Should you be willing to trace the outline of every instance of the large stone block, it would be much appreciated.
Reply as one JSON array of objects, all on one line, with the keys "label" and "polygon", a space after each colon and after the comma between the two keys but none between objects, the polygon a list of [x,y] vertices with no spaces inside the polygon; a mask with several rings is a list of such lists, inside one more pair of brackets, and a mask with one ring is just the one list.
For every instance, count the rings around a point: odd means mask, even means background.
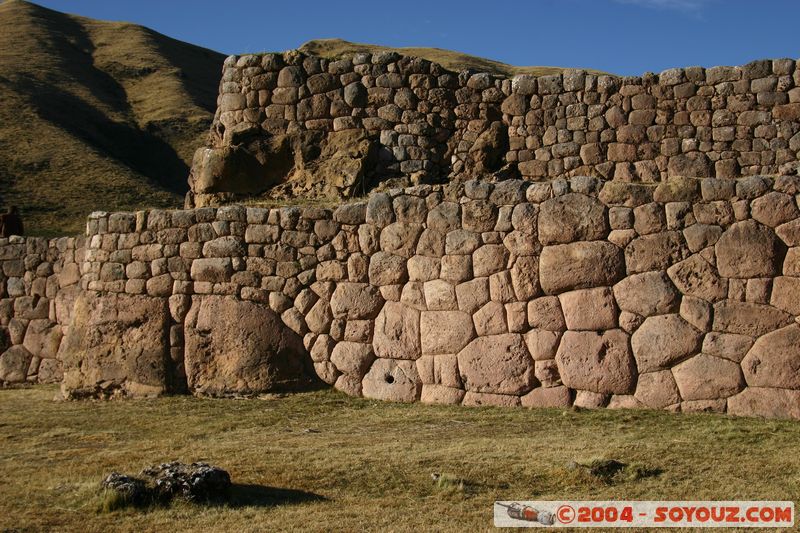
[{"label": "large stone block", "polygon": [[753,220],[748,220],[735,223],[723,233],[715,247],[717,266],[721,276],[733,278],[770,277],[779,273],[779,262],[782,247],[779,240],[771,229]]},{"label": "large stone block", "polygon": [[570,193],[548,200],[541,204],[538,220],[538,234],[541,244],[548,244],[571,243],[577,241],[589,241],[605,239],[609,231],[605,206],[596,199],[583,194],[575,193]]},{"label": "large stone block", "polygon": [[630,349],[628,336],[623,330],[615,329],[603,332],[567,331],[562,337],[556,357],[559,373],[564,384],[568,387],[603,394],[625,394],[633,392],[636,381],[636,365]]},{"label": "large stone block", "polygon": [[753,337],[758,337],[792,323],[791,315],[768,305],[730,300],[724,300],[714,305],[713,331],[746,335]]},{"label": "large stone block", "polygon": [[311,359],[304,347],[302,338],[285,326],[277,315],[265,305],[221,296],[196,297],[186,318],[184,326],[186,375],[190,391],[199,394],[217,396],[296,390],[306,388],[315,382],[316,376]]},{"label": "large stone block", "polygon": [[736,395],[728,398],[727,405],[729,414],[737,416],[743,416],[773,418],[789,418],[800,419],[800,391],[775,388],[748,387]]},{"label": "large stone block", "polygon": [[800,390],[800,325],[793,324],[759,337],[742,361],[741,365],[748,385],[752,387],[771,387]]},{"label": "large stone block", "polygon": [[605,241],[591,241],[543,247],[540,259],[540,284],[546,294],[556,294],[569,290],[602,286],[611,286],[625,275],[625,268],[622,250],[613,244]]},{"label": "large stone block", "polygon": [[15,345],[3,352],[0,356],[0,382],[16,383],[21,382],[25,382],[26,380],[33,356],[23,345]]},{"label": "large stone block", "polygon": [[354,320],[371,319],[376,317],[380,311],[384,301],[378,288],[372,285],[365,283],[339,283],[333,293],[330,305],[334,318],[344,318],[348,320]]},{"label": "large stone block", "polygon": [[458,354],[458,364],[465,389],[471,392],[517,395],[526,393],[536,385],[534,363],[520,334],[501,334],[476,338]]},{"label": "large stone block", "polygon": [[611,289],[607,287],[590,288],[562,293],[559,298],[568,330],[605,330],[617,328],[617,309]]},{"label": "large stone block", "polygon": [[661,371],[649,372],[643,373],[638,376],[636,391],[634,395],[636,399],[647,407],[656,408],[664,408],[679,403],[681,398],[671,370],[663,370]]},{"label": "large stone block", "polygon": [[663,270],[673,264],[685,259],[689,254],[682,233],[678,231],[668,231],[659,233],[642,236],[631,241],[625,248],[625,260],[628,273],[636,273],[657,270]]},{"label": "large stone block", "polygon": [[699,254],[695,254],[684,260],[666,269],[669,277],[681,293],[708,301],[713,302],[723,299],[727,296],[728,288],[728,281],[720,278],[715,268],[710,264]]},{"label": "large stone block", "polygon": [[736,363],[730,360],[701,353],[675,366],[672,370],[674,377],[683,400],[714,400],[731,396],[742,390],[745,386],[740,366]]},{"label": "large stone block", "polygon": [[39,319],[35,320],[31,320],[26,330],[23,346],[32,354],[42,359],[47,358],[52,359],[56,358],[62,338],[62,327],[56,324],[47,319]]},{"label": "large stone block", "polygon": [[653,371],[668,368],[676,362],[698,352],[701,344],[702,334],[677,314],[649,316],[632,336],[631,341],[633,351],[640,373]]},{"label": "large stone block", "polygon": [[422,384],[413,361],[386,359],[380,359],[375,360],[362,381],[362,393],[364,397],[381,400],[403,402],[412,402],[419,399],[422,388]]},{"label": "large stone block", "polygon": [[378,357],[392,359],[407,359],[411,360],[419,358],[421,354],[420,333],[420,311],[401,303],[388,301],[383,307],[376,319],[373,341],[373,346]]},{"label": "large stone block", "polygon": [[118,394],[129,396],[151,396],[180,390],[180,385],[175,382],[173,366],[170,357],[169,333],[170,317],[166,299],[120,294],[100,295],[85,291],[77,298],[69,327],[59,350],[59,358],[63,361],[64,373],[62,389],[66,397],[99,396]]},{"label": "large stone block", "polygon": [[336,343],[331,353],[330,360],[335,366],[338,371],[355,377],[362,378],[370,367],[375,358],[372,345],[356,342],[344,341]]},{"label": "large stone block", "polygon": [[627,277],[615,285],[613,289],[616,301],[620,309],[645,317],[660,314],[665,314],[677,312],[680,306],[680,294],[664,272],[648,272]]},{"label": "large stone block", "polygon": [[469,314],[459,311],[422,311],[420,329],[422,353],[428,355],[457,353],[472,340],[475,335],[472,318]]}]

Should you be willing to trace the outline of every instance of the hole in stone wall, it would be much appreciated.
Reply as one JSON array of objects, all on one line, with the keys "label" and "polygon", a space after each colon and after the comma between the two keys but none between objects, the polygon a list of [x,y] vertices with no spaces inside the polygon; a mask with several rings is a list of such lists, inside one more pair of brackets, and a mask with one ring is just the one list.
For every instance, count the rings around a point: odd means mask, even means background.
[{"label": "hole in stone wall", "polygon": [[394,377],[390,374],[386,374],[385,377],[385,381],[390,384],[394,382]]}]

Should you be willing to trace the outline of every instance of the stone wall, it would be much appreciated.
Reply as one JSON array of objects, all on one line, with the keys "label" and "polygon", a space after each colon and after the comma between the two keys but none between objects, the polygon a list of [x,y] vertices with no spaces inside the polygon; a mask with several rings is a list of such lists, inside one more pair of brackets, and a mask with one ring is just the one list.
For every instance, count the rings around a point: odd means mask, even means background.
[{"label": "stone wall", "polygon": [[[659,184],[639,184],[580,177],[536,183],[510,180],[494,184],[479,181],[397,189],[331,210],[314,207],[259,208],[242,206],[92,215],[88,223],[80,282],[86,294],[75,307],[71,341],[62,341],[61,350],[72,389],[88,389],[109,381],[129,394],[179,391],[218,394],[266,391],[300,372],[308,355],[318,378],[351,395],[388,400],[477,405],[636,407],[800,418],[800,177],[750,177],[733,180],[674,178]],[[135,332],[87,362],[107,338],[84,341],[87,322],[117,333]],[[132,346],[138,347],[147,338],[147,375],[124,360]],[[260,353],[269,353],[285,372],[252,372]],[[37,285],[60,293],[46,266]]]},{"label": "stone wall", "polygon": [[85,241],[84,237],[51,239],[12,237],[0,241],[0,382],[34,382],[45,383],[60,382],[62,378],[61,363],[57,356],[65,326],[69,324],[74,299],[80,291],[80,281]]},{"label": "stone wall", "polygon": [[[209,147],[198,152],[191,181],[195,201],[201,206],[215,199],[214,194],[227,191],[258,192],[288,181],[300,193],[308,195],[315,185],[306,171],[293,178],[291,168],[307,165],[313,150],[299,141],[275,162],[275,146],[264,148],[267,139],[282,146],[305,135],[316,145],[345,132],[358,132],[359,143],[366,138],[376,147],[377,162],[358,166],[352,179],[339,184],[338,195],[350,197],[359,178],[364,189],[397,175],[414,184],[449,177],[482,176],[499,170],[535,181],[582,174],[624,181],[659,182],[671,176],[732,178],[736,176],[787,172],[800,158],[800,72],[794,59],[761,60],[740,67],[678,68],[639,77],[618,77],[573,71],[547,76],[519,76],[509,79],[471,72],[453,73],[434,63],[393,53],[360,54],[333,62],[293,51],[282,54],[231,56],[224,63],[216,117],[211,132]],[[284,176],[272,175],[245,157],[249,149],[265,168],[283,169]],[[246,179],[236,173],[246,167]],[[261,139],[263,145],[255,146],[252,139]]]}]

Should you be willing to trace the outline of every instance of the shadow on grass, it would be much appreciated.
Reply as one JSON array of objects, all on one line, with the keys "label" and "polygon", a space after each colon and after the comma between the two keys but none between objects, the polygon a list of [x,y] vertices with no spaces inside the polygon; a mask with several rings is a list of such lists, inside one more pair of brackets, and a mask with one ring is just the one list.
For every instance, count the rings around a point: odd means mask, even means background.
[{"label": "shadow on grass", "polygon": [[310,502],[317,502],[328,501],[325,497],[311,492],[294,489],[280,488],[254,484],[233,484],[229,490],[227,500],[211,503],[211,505],[223,505],[234,508],[243,507],[272,507],[282,505],[289,505]]}]

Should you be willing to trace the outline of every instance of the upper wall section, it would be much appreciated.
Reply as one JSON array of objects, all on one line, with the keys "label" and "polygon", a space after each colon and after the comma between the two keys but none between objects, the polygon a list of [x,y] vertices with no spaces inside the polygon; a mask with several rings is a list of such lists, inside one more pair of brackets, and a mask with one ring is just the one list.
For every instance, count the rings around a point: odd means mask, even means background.
[{"label": "upper wall section", "polygon": [[[350,196],[397,175],[403,185],[448,177],[480,176],[501,170],[533,181],[580,174],[627,181],[657,182],[671,176],[732,178],[741,175],[778,173],[794,166],[800,149],[800,72],[794,59],[761,60],[739,67],[679,68],[637,77],[596,76],[579,70],[551,76],[519,76],[507,79],[466,71],[453,73],[434,63],[393,53],[361,54],[335,62],[293,51],[282,54],[230,56],[224,64],[217,111],[208,148],[198,151],[190,181],[198,206],[231,193],[252,194],[277,186],[287,193]],[[340,166],[340,179],[314,179],[316,161],[344,154],[360,164]]]}]

